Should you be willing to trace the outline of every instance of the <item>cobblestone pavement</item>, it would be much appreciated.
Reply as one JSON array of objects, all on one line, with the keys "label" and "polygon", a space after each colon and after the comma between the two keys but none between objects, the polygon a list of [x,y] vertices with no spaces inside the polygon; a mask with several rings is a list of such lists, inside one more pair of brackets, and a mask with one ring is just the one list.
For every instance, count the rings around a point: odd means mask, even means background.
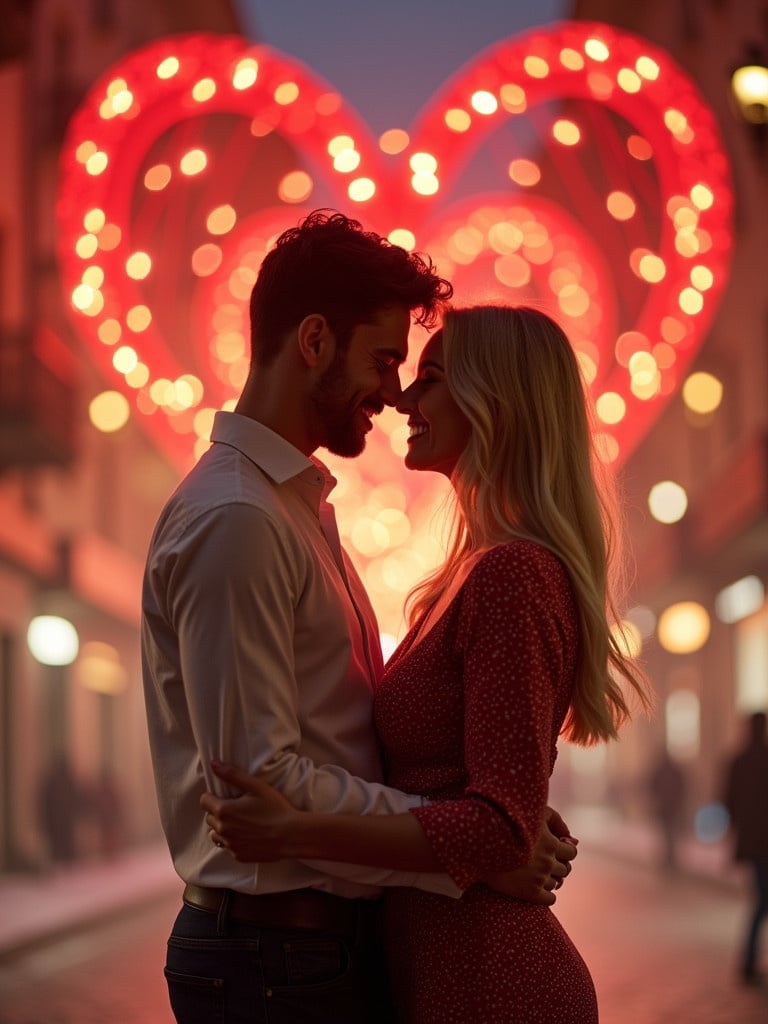
[{"label": "cobblestone pavement", "polygon": [[[761,1024],[768,1022],[768,991],[745,990],[735,982],[734,960],[747,905],[736,890],[708,881],[658,876],[646,867],[630,867],[583,849],[572,877],[558,899],[557,913],[589,964],[598,990],[602,1024]],[[176,910],[176,897],[164,895],[142,910],[123,911],[118,919],[8,958],[0,968],[0,1024],[172,1024],[162,976],[165,937]]]}]

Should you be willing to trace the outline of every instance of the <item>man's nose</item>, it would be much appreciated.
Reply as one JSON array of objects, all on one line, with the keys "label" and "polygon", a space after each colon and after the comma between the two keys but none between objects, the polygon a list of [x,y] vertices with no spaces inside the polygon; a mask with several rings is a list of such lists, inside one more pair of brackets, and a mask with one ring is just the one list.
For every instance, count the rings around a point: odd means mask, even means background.
[{"label": "man's nose", "polygon": [[393,368],[388,373],[381,387],[380,392],[381,397],[385,404],[389,406],[397,406],[401,398],[403,392],[401,386],[398,371]]}]

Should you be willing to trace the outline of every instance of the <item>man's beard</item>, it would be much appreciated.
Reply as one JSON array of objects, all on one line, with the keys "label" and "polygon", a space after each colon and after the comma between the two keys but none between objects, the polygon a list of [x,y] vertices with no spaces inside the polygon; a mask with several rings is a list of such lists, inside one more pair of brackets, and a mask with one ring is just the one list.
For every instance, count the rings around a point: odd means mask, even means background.
[{"label": "man's beard", "polygon": [[345,354],[337,353],[332,364],[321,378],[311,398],[315,420],[318,424],[322,438],[321,445],[340,457],[357,457],[364,450],[366,441],[365,430],[356,426],[356,420],[359,410],[359,406],[350,406],[347,398],[348,390],[348,381],[344,367],[346,359]]}]

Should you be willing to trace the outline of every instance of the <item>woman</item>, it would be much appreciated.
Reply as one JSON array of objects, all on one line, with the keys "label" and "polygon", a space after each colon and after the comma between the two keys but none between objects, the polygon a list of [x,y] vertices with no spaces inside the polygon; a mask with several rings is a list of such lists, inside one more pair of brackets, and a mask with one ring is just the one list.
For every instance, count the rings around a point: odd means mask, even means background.
[{"label": "woman", "polygon": [[613,738],[629,713],[623,686],[648,703],[643,679],[612,636],[616,617],[608,580],[612,532],[597,477],[583,387],[574,353],[561,329],[543,313],[527,308],[481,306],[447,312],[443,327],[424,348],[416,379],[397,404],[411,425],[406,464],[410,469],[440,471],[450,478],[455,494],[455,526],[445,563],[411,594],[408,634],[389,663],[375,700],[376,726],[382,741],[390,784],[429,797],[427,805],[397,816],[349,816],[298,812],[268,788],[229,768],[218,773],[251,793],[243,802],[204,797],[212,837],[243,860],[289,857],[328,859],[405,869],[447,871],[464,892],[459,901],[414,890],[395,890],[387,896],[387,921],[395,1007],[407,1022],[596,1022],[596,1000],[588,969],[549,908],[520,903],[487,887],[495,872],[525,864],[533,848],[561,733],[576,743],[589,744]]}]

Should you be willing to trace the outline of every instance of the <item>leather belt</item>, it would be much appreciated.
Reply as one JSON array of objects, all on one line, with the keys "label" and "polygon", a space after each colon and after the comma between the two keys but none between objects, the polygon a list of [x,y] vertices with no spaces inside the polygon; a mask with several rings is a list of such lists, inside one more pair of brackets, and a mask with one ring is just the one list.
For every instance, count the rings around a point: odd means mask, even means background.
[{"label": "leather belt", "polygon": [[247,923],[264,928],[309,930],[323,932],[355,940],[375,922],[377,901],[344,898],[317,890],[308,889],[266,894],[247,894],[223,888],[212,888],[186,884],[182,899],[188,906],[210,913],[222,914],[229,920]]}]

